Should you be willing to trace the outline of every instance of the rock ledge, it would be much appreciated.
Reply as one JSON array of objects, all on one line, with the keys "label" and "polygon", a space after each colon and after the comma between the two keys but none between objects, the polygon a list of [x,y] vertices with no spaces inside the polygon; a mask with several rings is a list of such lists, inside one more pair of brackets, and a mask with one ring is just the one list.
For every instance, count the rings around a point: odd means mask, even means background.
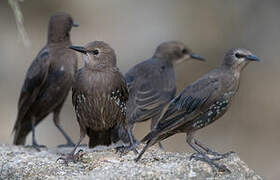
[{"label": "rock ledge", "polygon": [[193,160],[189,161],[190,154],[167,152],[165,152],[155,148],[151,148],[146,152],[141,160],[137,163],[134,162],[135,155],[131,152],[126,155],[121,157],[111,149],[103,149],[101,152],[101,148],[94,150],[90,150],[86,148],[83,148],[84,154],[80,162],[75,163],[71,163],[67,166],[60,162],[56,162],[57,158],[64,154],[68,153],[73,148],[52,148],[43,150],[40,152],[30,148],[19,147],[10,145],[0,145],[0,179],[193,179],[206,179],[239,180],[247,179],[258,180],[263,179],[252,170],[248,168],[246,164],[240,160],[236,154],[231,155],[226,159],[218,161],[224,164],[231,170],[231,174],[219,173],[213,173],[211,167],[205,163]]}]

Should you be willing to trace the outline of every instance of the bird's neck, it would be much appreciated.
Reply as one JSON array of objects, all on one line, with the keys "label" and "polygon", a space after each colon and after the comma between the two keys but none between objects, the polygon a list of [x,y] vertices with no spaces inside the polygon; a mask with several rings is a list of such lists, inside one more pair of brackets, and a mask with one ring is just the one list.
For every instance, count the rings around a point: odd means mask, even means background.
[{"label": "bird's neck", "polygon": [[172,57],[166,56],[168,55],[164,55],[157,53],[155,53],[152,58],[155,59],[156,59],[162,62],[163,63],[168,64],[173,66],[173,62],[171,58]]},{"label": "bird's neck", "polygon": [[231,67],[227,66],[223,66],[219,69],[222,71],[223,77],[224,78],[225,78],[226,85],[226,89],[229,91],[237,92],[236,91],[238,90],[240,81],[240,71],[239,69],[235,69]]},{"label": "bird's neck", "polygon": [[104,71],[117,68],[118,67],[113,66],[109,64],[87,64],[86,62],[85,67],[85,68],[91,71]]},{"label": "bird's neck", "polygon": [[68,48],[72,43],[70,39],[69,40],[61,41],[56,41],[58,42],[52,41],[48,41],[47,43],[48,47],[55,47],[53,48],[58,47],[67,47]]},{"label": "bird's neck", "polygon": [[70,36],[70,32],[59,32],[50,30],[48,31],[48,35],[47,39],[48,39],[47,43],[50,44],[67,44],[71,43]]},{"label": "bird's neck", "polygon": [[225,64],[222,64],[221,67],[222,71],[224,71],[224,72],[229,74],[233,76],[237,79],[239,79],[242,68],[235,67],[233,66],[229,66]]},{"label": "bird's neck", "polygon": [[162,66],[165,66],[165,68],[171,67],[172,69],[174,65],[173,64],[170,60],[161,58],[159,59],[160,58],[156,58],[160,63]]}]

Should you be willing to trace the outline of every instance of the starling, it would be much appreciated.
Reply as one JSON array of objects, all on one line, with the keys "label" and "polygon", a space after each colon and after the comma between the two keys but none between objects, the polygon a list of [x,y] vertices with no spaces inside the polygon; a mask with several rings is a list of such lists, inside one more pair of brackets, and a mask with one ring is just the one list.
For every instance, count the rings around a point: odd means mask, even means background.
[{"label": "starling", "polygon": [[32,146],[38,150],[42,146],[37,144],[35,137],[35,126],[39,124],[48,114],[53,113],[53,120],[55,125],[63,135],[67,141],[67,145],[74,145],[71,139],[61,127],[59,115],[62,107],[74,80],[74,76],[77,70],[77,54],[68,48],[71,44],[70,35],[71,28],[77,26],[70,15],[63,13],[57,13],[50,18],[48,29],[48,36],[47,43],[43,49],[39,53],[32,63],[27,72],[18,103],[18,112],[16,122],[12,131],[15,133],[14,137],[13,144],[18,145],[24,145],[29,132],[32,131]]},{"label": "starling", "polygon": [[[224,165],[220,165],[214,161],[228,156],[231,153],[220,154],[211,150],[194,138],[194,133],[198,130],[212,123],[222,116],[228,109],[237,90],[239,86],[241,70],[251,61],[258,61],[260,60],[249,51],[245,49],[238,48],[228,51],[221,66],[210,72],[188,86],[177,96],[166,105],[160,117],[153,130],[148,135],[143,138],[141,142],[146,142],[146,145],[136,159],[137,162],[146,150],[155,143],[165,139],[177,133],[187,133],[186,142],[197,152],[190,157],[204,161],[221,171],[229,171]],[[212,159],[205,154],[210,154],[214,156]]]},{"label": "starling", "polygon": [[[174,68],[174,64],[187,60],[191,58],[199,60],[205,60],[199,55],[194,53],[187,47],[183,43],[174,41],[170,41],[162,43],[158,46],[152,58],[144,61],[136,65],[124,75],[128,86],[129,94],[129,99],[127,105],[127,109],[128,131],[129,135],[124,138],[125,143],[132,142],[134,143],[129,147],[135,149],[136,143],[133,136],[132,131],[135,122],[142,122],[151,119],[151,128],[153,127],[161,112],[165,104],[175,97],[176,91],[176,84]],[[121,134],[125,134],[127,131],[120,127]],[[162,148],[161,144],[158,145]]]},{"label": "starling", "polygon": [[128,99],[128,93],[126,83],[124,78],[117,67],[116,62],[116,56],[114,51],[107,43],[100,41],[95,41],[88,44],[84,47],[74,46],[70,46],[70,48],[84,54],[83,59],[84,57],[85,64],[83,68],[79,69],[75,77],[75,82],[72,91],[73,91],[72,100],[80,128],[80,138],[71,154],[70,153],[65,161],[76,158],[74,154],[76,149],[84,138],[86,134],[89,136],[89,142],[88,146],[92,148],[98,145],[110,145],[112,142],[112,135],[114,127],[119,125],[126,124],[126,103]]}]

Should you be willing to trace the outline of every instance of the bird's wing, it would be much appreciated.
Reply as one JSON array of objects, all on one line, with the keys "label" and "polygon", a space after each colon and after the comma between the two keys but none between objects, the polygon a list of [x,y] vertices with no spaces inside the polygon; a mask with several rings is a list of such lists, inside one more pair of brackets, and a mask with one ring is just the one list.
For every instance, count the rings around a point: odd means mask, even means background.
[{"label": "bird's wing", "polygon": [[115,82],[112,87],[110,91],[111,95],[110,95],[111,97],[115,102],[121,109],[121,110],[125,115],[126,111],[126,104],[128,100],[129,95],[127,86],[126,81],[122,74],[117,70],[115,72]]},{"label": "bird's wing", "polygon": [[[80,106],[85,97],[85,91],[80,89],[81,85],[81,84],[85,83],[83,81],[83,68],[82,68],[78,70],[75,75],[75,80],[72,86],[72,103],[75,110],[77,116],[77,111],[79,111]],[[89,85],[91,84],[87,83],[85,84],[89,84]],[[80,96],[83,95],[83,97]],[[79,118],[78,119],[79,121]]]},{"label": "bird's wing", "polygon": [[157,123],[156,128],[160,130],[161,132],[165,132],[178,127],[192,120],[208,109],[214,102],[218,100],[219,96],[218,96],[221,90],[221,86],[220,81],[218,76],[211,76],[207,75],[196,81],[183,90],[179,95],[172,100],[162,116]]},{"label": "bird's wing", "polygon": [[[18,103],[18,116],[17,121],[21,121],[19,120],[24,117],[25,114],[28,110],[37,97],[40,91],[40,90],[46,79],[48,74],[50,62],[49,56],[50,56],[48,51],[45,47],[39,53],[35,59],[32,63],[28,70],[23,86],[21,90],[20,97]],[[17,122],[15,125],[16,126]]]},{"label": "bird's wing", "polygon": [[150,78],[144,77],[146,78],[135,77],[135,75],[131,74],[126,74],[125,78],[126,78],[131,99],[130,101],[135,101],[132,103],[134,107],[128,107],[132,109],[131,110],[129,115],[129,119],[136,119],[139,121],[144,121],[156,116],[160,113],[163,104],[167,103],[170,99],[174,97],[176,92],[176,88],[169,88],[164,86],[166,82],[162,82],[160,78],[155,74]]}]

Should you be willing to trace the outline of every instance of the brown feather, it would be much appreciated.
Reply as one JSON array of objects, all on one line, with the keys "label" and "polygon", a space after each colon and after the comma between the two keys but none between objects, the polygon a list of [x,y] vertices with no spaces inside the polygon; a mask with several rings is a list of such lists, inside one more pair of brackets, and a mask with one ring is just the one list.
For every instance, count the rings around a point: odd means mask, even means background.
[{"label": "brown feather", "polygon": [[[84,67],[77,72],[75,82],[73,86],[73,92],[72,101],[81,130],[81,134],[86,134],[90,137],[89,146],[93,147],[97,145],[108,145],[112,143],[111,130],[116,126],[122,124],[126,124],[126,102],[128,99],[128,93],[126,84],[124,78],[116,66],[116,63],[114,51],[106,43],[96,41],[95,42],[89,43],[86,48],[89,51],[88,58]],[[94,56],[90,54],[95,49],[99,49],[99,54]]]}]

